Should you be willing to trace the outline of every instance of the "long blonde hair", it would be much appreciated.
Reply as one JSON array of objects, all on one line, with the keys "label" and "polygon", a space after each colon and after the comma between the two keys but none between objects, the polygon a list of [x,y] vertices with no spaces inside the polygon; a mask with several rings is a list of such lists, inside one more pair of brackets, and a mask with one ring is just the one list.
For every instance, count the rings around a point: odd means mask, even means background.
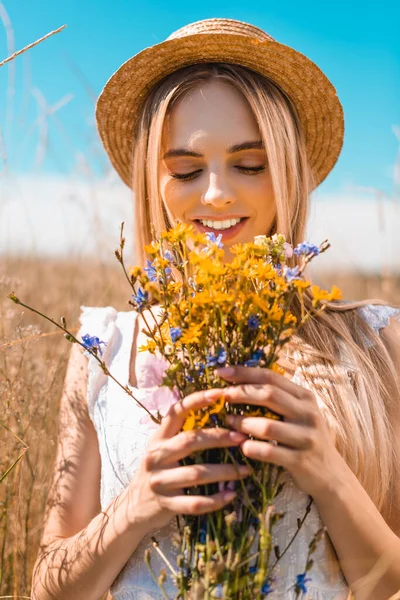
[{"label": "long blonde hair", "polygon": [[[389,517],[394,493],[393,486],[396,460],[394,434],[391,417],[394,412],[394,390],[398,398],[399,384],[392,358],[380,336],[374,333],[355,309],[368,303],[364,301],[344,304],[333,304],[316,320],[311,320],[301,329],[292,357],[306,384],[316,393],[321,411],[329,426],[338,450],[383,515]],[[134,136],[134,149],[132,169],[132,187],[135,198],[135,226],[136,264],[145,264],[143,245],[151,243],[151,222],[157,233],[170,227],[159,189],[159,165],[161,157],[161,139],[165,118],[178,98],[195,87],[215,78],[228,82],[242,92],[255,115],[266,150],[278,214],[270,234],[276,231],[283,233],[291,244],[295,245],[304,240],[310,193],[314,187],[314,180],[308,163],[304,137],[296,109],[279,88],[272,82],[257,73],[237,65],[216,63],[190,65],[170,74],[154,87],[145,100]],[[299,308],[295,301],[292,308],[295,313]]]}]

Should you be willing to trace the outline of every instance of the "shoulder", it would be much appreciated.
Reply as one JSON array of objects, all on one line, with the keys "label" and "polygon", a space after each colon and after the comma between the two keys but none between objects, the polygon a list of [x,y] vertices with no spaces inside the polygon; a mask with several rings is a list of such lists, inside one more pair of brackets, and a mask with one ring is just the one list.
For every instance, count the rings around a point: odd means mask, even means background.
[{"label": "shoulder", "polygon": [[81,332],[83,328],[98,330],[101,329],[106,329],[109,324],[115,322],[118,315],[118,311],[114,307],[110,306],[103,307],[82,305],[79,319],[81,326]]}]

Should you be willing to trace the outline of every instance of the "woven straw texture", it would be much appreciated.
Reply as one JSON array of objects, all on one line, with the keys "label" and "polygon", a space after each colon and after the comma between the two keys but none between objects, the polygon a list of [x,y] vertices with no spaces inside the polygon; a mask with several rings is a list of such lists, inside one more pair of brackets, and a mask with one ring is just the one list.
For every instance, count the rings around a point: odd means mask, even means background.
[{"label": "woven straw texture", "polygon": [[96,119],[99,135],[112,164],[124,182],[130,187],[133,146],[133,131],[144,99],[155,84],[167,75],[182,67],[192,64],[210,62],[224,62],[238,64],[258,72],[270,79],[290,98],[297,110],[304,130],[309,161],[318,185],[324,180],[335,164],[342,148],[344,132],[343,110],[333,85],[321,70],[306,56],[285,45],[279,43],[259,28],[249,24],[229,19],[207,19],[186,26],[173,33],[166,41],[145,49],[128,60],[115,72],[106,84],[98,99],[96,107]]}]

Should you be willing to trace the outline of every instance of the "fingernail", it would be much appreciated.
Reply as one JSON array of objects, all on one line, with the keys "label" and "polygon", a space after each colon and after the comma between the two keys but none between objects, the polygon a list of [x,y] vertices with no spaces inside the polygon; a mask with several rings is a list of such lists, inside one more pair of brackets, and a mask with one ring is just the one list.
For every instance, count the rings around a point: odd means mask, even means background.
[{"label": "fingernail", "polygon": [[223,499],[225,502],[229,502],[233,500],[235,498],[236,494],[236,492],[232,491],[225,491],[223,495]]},{"label": "fingernail", "polygon": [[235,431],[230,431],[229,433],[229,437],[232,441],[237,442],[241,442],[245,440],[246,438],[247,437],[243,434],[239,432]]},{"label": "fingernail", "polygon": [[227,376],[233,375],[235,371],[234,367],[220,367],[222,368],[217,368],[216,371],[217,375],[221,375],[222,377]]}]

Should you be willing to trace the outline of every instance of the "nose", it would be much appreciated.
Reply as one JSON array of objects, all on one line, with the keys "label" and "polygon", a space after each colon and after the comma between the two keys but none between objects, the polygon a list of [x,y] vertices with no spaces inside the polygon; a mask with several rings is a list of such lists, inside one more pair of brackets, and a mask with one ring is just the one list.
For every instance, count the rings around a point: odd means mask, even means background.
[{"label": "nose", "polygon": [[218,177],[216,173],[210,173],[210,175],[207,189],[203,197],[202,203],[205,205],[210,205],[218,207],[233,203],[235,200],[234,196],[226,181],[223,181],[223,177]]}]

